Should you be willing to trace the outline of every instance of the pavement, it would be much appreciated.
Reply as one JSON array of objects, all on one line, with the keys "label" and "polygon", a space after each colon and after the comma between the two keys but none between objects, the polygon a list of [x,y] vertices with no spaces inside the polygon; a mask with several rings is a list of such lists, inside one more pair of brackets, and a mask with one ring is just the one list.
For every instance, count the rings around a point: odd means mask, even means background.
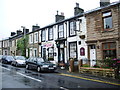
[{"label": "pavement", "polygon": [[88,80],[100,82],[107,83],[111,84],[118,85],[120,86],[120,79],[116,79],[108,77],[97,76],[90,74],[84,74],[77,72],[69,72],[69,70],[67,69],[61,69],[60,66],[57,70],[60,75],[62,75],[72,77],[83,79]]}]

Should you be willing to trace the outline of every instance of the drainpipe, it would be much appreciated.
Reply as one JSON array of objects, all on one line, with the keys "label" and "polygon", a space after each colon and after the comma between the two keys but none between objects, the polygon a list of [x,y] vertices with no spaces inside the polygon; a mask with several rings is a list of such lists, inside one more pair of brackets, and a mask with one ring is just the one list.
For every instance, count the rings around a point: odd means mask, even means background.
[{"label": "drainpipe", "polygon": [[67,22],[65,22],[66,26],[66,54],[67,64],[68,62],[68,47],[67,44],[68,46],[67,37]]}]

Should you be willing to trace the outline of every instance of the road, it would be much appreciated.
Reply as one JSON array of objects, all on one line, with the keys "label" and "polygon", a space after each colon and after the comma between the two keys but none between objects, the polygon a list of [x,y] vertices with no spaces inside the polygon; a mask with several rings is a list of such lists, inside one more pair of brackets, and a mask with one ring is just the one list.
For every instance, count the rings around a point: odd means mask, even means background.
[{"label": "road", "polygon": [[25,89],[30,88],[50,88],[48,89],[52,88],[64,90],[74,89],[85,88],[118,88],[116,89],[120,88],[120,82],[119,84],[113,83],[111,83],[103,81],[92,79],[85,78],[77,76],[65,74],[63,73],[54,72],[54,73],[45,72],[39,73],[37,71],[33,70],[26,70],[25,68],[17,67],[12,66],[7,64],[3,64],[0,66],[2,69],[2,88],[27,88]]}]

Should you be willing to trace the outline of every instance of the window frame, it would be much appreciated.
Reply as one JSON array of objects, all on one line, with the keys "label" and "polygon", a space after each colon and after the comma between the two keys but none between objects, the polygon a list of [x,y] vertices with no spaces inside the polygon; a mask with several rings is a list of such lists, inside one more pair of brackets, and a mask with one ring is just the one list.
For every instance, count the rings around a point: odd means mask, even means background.
[{"label": "window frame", "polygon": [[[45,42],[46,38],[46,31],[45,29],[41,31],[41,41],[44,42]],[[45,35],[43,35],[43,31],[44,33]],[[43,37],[44,37],[44,38],[43,39]]]},{"label": "window frame", "polygon": [[38,39],[38,33],[36,31],[35,36],[35,40],[37,43]]},{"label": "window frame", "polygon": [[[102,49],[103,55],[103,59],[105,59],[104,55],[104,51],[112,51],[117,49],[116,46],[116,42],[108,42],[106,43],[102,43]],[[115,44],[115,48],[111,48],[110,46],[111,44]],[[104,45],[106,44],[108,48],[106,49],[105,50]],[[116,55],[115,57],[117,57]],[[117,53],[116,52],[116,54],[117,54]]]},{"label": "window frame", "polygon": [[[58,25],[58,38],[64,38],[64,25],[63,23],[62,23]],[[63,28],[63,30],[60,31],[59,27],[62,26]],[[60,32],[62,32],[62,36],[60,36]]]},{"label": "window frame", "polygon": [[[74,58],[76,62],[78,57],[78,56],[77,43],[77,41],[73,42],[69,42],[69,56],[70,58]],[[71,56],[71,52],[70,54],[71,50],[70,52],[71,48],[71,46],[70,48],[71,44],[74,44],[72,43],[77,44],[75,45],[76,49],[76,58],[72,57]]]},{"label": "window frame", "polygon": [[[48,40],[53,40],[53,34],[54,36],[53,32],[54,33],[53,31],[53,27],[49,27],[48,30]],[[51,33],[52,33],[52,34],[51,35]]]},{"label": "window frame", "polygon": [[[49,47],[48,50],[48,60],[50,61],[54,61],[54,51],[54,47]],[[50,57],[49,53],[50,54],[53,54],[53,58],[52,56],[53,60],[49,59]],[[52,48],[53,52],[50,52],[50,48],[51,50]]]},{"label": "window frame", "polygon": [[[77,28],[75,20],[71,20],[70,22],[69,20],[69,37],[74,36],[78,35],[77,34],[76,32],[75,29]],[[74,31],[76,33],[72,34],[71,33],[71,24],[73,21],[72,31]]]},{"label": "window frame", "polygon": [[[113,22],[112,11],[110,9],[109,11],[103,12],[102,13],[102,17],[103,27],[103,31],[108,31],[112,29],[113,27]],[[111,17],[111,22],[110,22],[112,26],[109,27],[111,28],[105,28],[105,23],[107,22],[103,21],[107,18],[108,18]],[[108,14],[109,15],[105,15],[104,17],[104,14]],[[107,13],[111,13],[109,14]]]}]

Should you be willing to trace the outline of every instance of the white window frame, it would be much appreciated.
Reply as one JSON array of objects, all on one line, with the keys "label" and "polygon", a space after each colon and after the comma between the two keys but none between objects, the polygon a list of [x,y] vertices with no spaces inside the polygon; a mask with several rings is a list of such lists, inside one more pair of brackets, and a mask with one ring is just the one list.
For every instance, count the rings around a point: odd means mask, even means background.
[{"label": "white window frame", "polygon": [[74,21],[70,21],[69,24],[69,36],[73,36],[76,35],[76,30],[75,32],[76,26],[76,22]]},{"label": "white window frame", "polygon": [[46,29],[42,30],[41,35],[42,37],[42,41],[45,41],[46,39],[46,30],[44,30]]},{"label": "white window frame", "polygon": [[62,24],[58,25],[58,38],[64,38],[64,26],[65,25]]},{"label": "white window frame", "polygon": [[53,40],[53,27],[50,27],[48,30],[48,40]]}]

